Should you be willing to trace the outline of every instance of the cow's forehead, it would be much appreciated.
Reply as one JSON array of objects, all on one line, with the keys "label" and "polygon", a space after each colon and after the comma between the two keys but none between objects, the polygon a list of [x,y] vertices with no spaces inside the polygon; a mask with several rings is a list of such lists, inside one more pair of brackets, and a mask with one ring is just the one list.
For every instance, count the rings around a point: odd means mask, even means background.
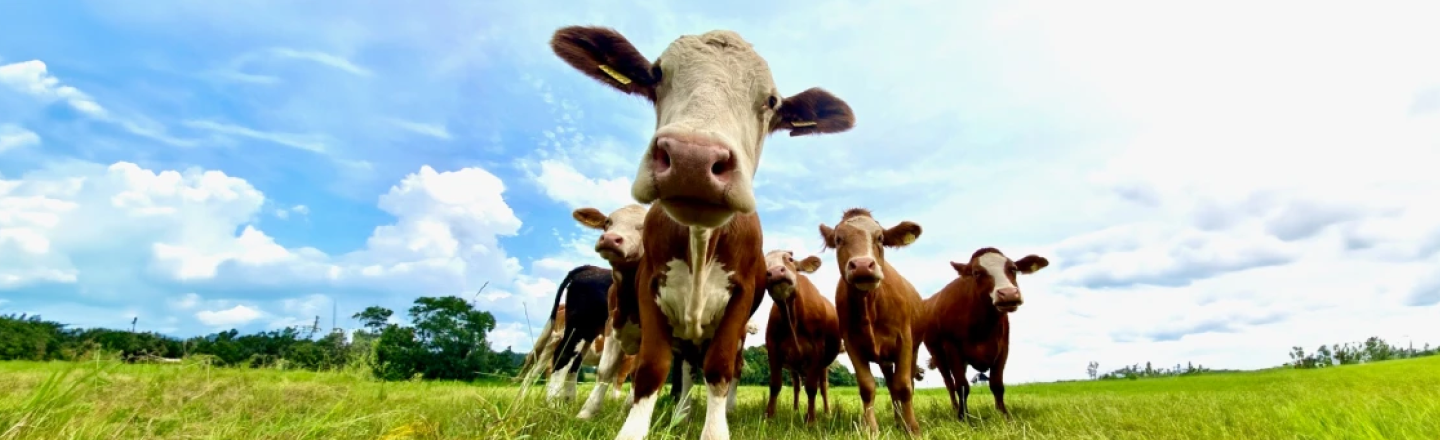
[{"label": "cow's forehead", "polygon": [[978,265],[992,271],[1003,269],[1009,261],[1009,258],[998,252],[992,252],[983,253],[975,258]]},{"label": "cow's forehead", "polygon": [[883,227],[875,220],[872,217],[860,215],[862,216],[855,216],[844,220],[837,226],[837,230],[843,227],[852,227],[867,232],[874,232],[883,230]]},{"label": "cow's forehead", "polygon": [[773,87],[773,77],[767,62],[752,46],[737,33],[727,30],[716,30],[699,35],[685,35],[674,40],[658,58],[659,63],[668,70],[682,66],[697,67],[703,66],[710,67],[706,72],[713,72],[717,68],[728,73],[737,84],[751,83],[760,88]]},{"label": "cow's forehead", "polygon": [[765,254],[765,262],[770,265],[783,263],[786,256],[791,255],[791,251],[785,250],[772,250]]},{"label": "cow's forehead", "polygon": [[609,217],[613,224],[632,224],[642,222],[646,214],[646,209],[639,205],[627,205],[611,213]]}]

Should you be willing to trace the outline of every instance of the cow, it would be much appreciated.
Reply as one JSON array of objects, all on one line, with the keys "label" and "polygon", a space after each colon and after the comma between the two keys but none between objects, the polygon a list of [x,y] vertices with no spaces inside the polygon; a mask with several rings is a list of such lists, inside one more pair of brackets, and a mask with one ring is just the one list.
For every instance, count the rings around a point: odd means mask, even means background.
[{"label": "cow", "polygon": [[929,324],[924,344],[931,356],[933,367],[939,371],[950,395],[952,406],[960,420],[966,420],[970,386],[965,377],[967,365],[980,373],[989,372],[987,380],[995,400],[996,409],[1006,418],[1011,418],[1004,404],[1003,372],[1008,357],[1009,329],[1008,314],[1017,311],[1023,301],[1016,274],[1032,274],[1050,265],[1046,258],[1032,254],[1013,262],[996,248],[986,247],[975,251],[967,263],[951,262],[951,267],[960,275],[927,300],[925,310]]},{"label": "cow", "polygon": [[558,29],[551,38],[551,48],[562,61],[589,77],[625,93],[645,98],[655,109],[656,126],[639,164],[630,193],[637,203],[652,204],[643,223],[643,255],[637,275],[637,292],[642,338],[633,384],[635,402],[616,437],[621,440],[640,439],[647,435],[657,395],[676,350],[686,362],[702,366],[708,392],[707,411],[701,437],[708,440],[729,439],[726,415],[738,371],[739,348],[749,319],[759,307],[764,281],[762,235],[752,183],[765,139],[774,132],[787,131],[793,136],[839,133],[853,128],[855,118],[848,104],[821,88],[812,88],[785,98],[779,92],[766,62],[742,36],[728,29],[677,37],[652,63],[619,32],[605,27],[569,26]]},{"label": "cow", "polygon": [[[520,369],[524,374],[514,379],[528,384],[533,377],[540,375],[550,376],[553,372],[555,352],[564,338],[566,327],[566,304],[559,303],[553,323],[546,323],[548,332],[543,330],[533,349],[525,357]],[[583,346],[581,366],[598,366],[604,345],[608,339],[607,332],[603,331],[593,337],[593,341]],[[611,396],[617,399],[624,397],[618,390],[629,376],[633,365],[633,356],[628,356],[621,360],[617,376],[619,380]],[[573,388],[578,375],[564,378],[567,382],[565,386]]]},{"label": "cow", "polygon": [[922,299],[914,287],[884,257],[885,248],[899,248],[912,244],[923,231],[918,223],[903,221],[889,228],[883,228],[866,208],[853,208],[843,212],[841,220],[833,229],[822,222],[819,228],[826,247],[837,251],[837,266],[840,273],[835,296],[841,329],[848,355],[854,368],[863,404],[863,419],[872,432],[879,432],[874,411],[876,381],[869,368],[870,362],[879,364],[891,397],[896,419],[912,436],[920,436],[921,432],[913,410],[912,402],[917,355],[924,333]]},{"label": "cow", "polygon": [[[526,383],[540,370],[549,370],[546,400],[560,399],[568,400],[574,397],[579,370],[584,364],[595,365],[605,342],[603,331],[609,315],[605,313],[606,295],[612,283],[612,270],[590,265],[581,265],[569,271],[559,286],[548,318],[535,345],[541,354],[533,358],[536,364],[526,374]],[[541,368],[541,362],[549,365]]]},{"label": "cow", "polygon": [[808,425],[816,421],[814,406],[817,389],[821,394],[825,414],[829,412],[828,399],[828,367],[834,362],[840,351],[840,333],[838,317],[835,307],[804,274],[817,271],[823,262],[817,257],[812,255],[796,262],[792,250],[774,250],[765,254],[767,287],[772,303],[765,342],[770,365],[770,393],[765,415],[768,419],[774,416],[778,397],[782,387],[782,376],[787,369],[791,372],[794,391],[794,409],[798,411],[799,390],[803,386],[809,398],[805,420]]}]

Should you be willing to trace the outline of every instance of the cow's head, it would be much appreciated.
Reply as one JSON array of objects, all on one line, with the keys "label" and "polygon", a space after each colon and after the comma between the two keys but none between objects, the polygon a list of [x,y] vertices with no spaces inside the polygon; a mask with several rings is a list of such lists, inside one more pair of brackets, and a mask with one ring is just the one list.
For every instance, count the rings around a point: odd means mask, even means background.
[{"label": "cow's head", "polygon": [[599,255],[613,265],[637,264],[643,252],[641,238],[647,208],[637,204],[630,204],[616,210],[607,216],[596,209],[588,207],[575,210],[571,215],[581,224],[603,232],[596,242],[595,249]]},{"label": "cow's head", "polygon": [[844,281],[862,291],[869,291],[883,282],[884,247],[902,247],[913,243],[921,234],[921,226],[911,221],[904,221],[887,229],[882,227],[871,215],[869,211],[863,208],[853,208],[845,212],[840,223],[833,229],[822,223],[819,229],[827,248],[837,249],[837,263]]},{"label": "cow's head", "polygon": [[551,48],[562,60],[583,73],[623,92],[648,98],[656,110],[656,128],[642,159],[632,189],[632,196],[641,204],[658,203],[672,219],[684,225],[712,228],[725,224],[735,213],[753,213],[756,205],[752,183],[766,137],[783,129],[793,136],[843,132],[854,126],[855,117],[846,102],[817,87],[786,97],[779,94],[766,61],[734,31],[716,30],[699,35],[683,35],[672,42],[652,64],[623,35],[609,28],[574,26],[559,29],[551,39]]},{"label": "cow's head", "polygon": [[951,262],[952,266],[961,277],[970,279],[977,291],[989,296],[991,302],[1000,312],[1015,312],[1024,301],[1018,285],[1017,274],[1030,274],[1047,267],[1049,263],[1046,258],[1036,255],[1029,255],[1018,261],[1012,261],[997,249],[987,247],[976,251],[968,263]]},{"label": "cow's head", "polygon": [[784,302],[793,294],[799,273],[813,273],[821,267],[822,261],[817,257],[812,255],[802,260],[797,261],[793,259],[793,252],[786,250],[772,250],[765,255],[765,262],[767,266],[767,272],[766,276],[767,290],[775,301]]}]

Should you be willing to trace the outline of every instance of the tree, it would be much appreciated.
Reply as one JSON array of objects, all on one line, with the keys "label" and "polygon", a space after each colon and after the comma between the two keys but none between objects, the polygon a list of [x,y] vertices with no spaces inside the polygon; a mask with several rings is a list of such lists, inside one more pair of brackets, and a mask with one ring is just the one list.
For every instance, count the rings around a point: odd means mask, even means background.
[{"label": "tree", "polygon": [[470,303],[456,296],[440,297],[422,297],[415,300],[415,305],[408,310],[414,325],[415,340],[424,348],[427,355],[422,371],[426,378],[439,378],[465,380],[475,379],[484,367],[491,352],[485,335],[495,328],[495,320],[490,313],[474,309]]},{"label": "tree", "polygon": [[1097,379],[1099,366],[1098,362],[1092,361],[1087,365],[1087,374],[1091,380]]},{"label": "tree", "polygon": [[386,324],[393,314],[392,310],[377,306],[371,306],[352,316],[352,318],[359,320],[365,328],[377,334],[384,328]]}]

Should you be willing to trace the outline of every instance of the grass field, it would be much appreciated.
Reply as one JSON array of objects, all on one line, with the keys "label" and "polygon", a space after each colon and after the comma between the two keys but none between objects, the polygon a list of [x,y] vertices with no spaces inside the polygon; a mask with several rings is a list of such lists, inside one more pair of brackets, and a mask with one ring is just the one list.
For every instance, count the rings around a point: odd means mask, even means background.
[{"label": "grass field", "polygon": [[[202,365],[129,365],[110,362],[68,363],[0,362],[0,439],[428,439],[529,438],[540,439],[612,439],[624,417],[616,400],[608,403],[605,412],[590,422],[573,419],[580,402],[550,407],[541,402],[542,386],[536,385],[525,402],[516,402],[517,386],[426,382],[380,383],[361,374],[207,368]],[[977,387],[971,397],[974,420],[964,424],[953,417],[943,389],[921,390],[916,409],[926,438],[1205,439],[1440,439],[1440,356],[1306,371],[1281,370],[1161,379],[1020,385],[1007,387],[1007,402],[1015,419],[1008,423],[999,418],[987,388]],[[784,390],[776,419],[764,421],[765,388],[743,387],[739,406],[730,417],[732,439],[774,439],[863,438],[858,427],[859,398],[854,388],[832,388],[832,415],[822,416],[818,426],[806,428],[797,412],[790,410],[789,389]],[[696,387],[690,422],[668,429],[668,405],[660,405],[650,439],[697,439],[703,421],[703,388]],[[882,438],[905,438],[888,410],[877,410]],[[582,399],[590,384],[581,384]]]}]

